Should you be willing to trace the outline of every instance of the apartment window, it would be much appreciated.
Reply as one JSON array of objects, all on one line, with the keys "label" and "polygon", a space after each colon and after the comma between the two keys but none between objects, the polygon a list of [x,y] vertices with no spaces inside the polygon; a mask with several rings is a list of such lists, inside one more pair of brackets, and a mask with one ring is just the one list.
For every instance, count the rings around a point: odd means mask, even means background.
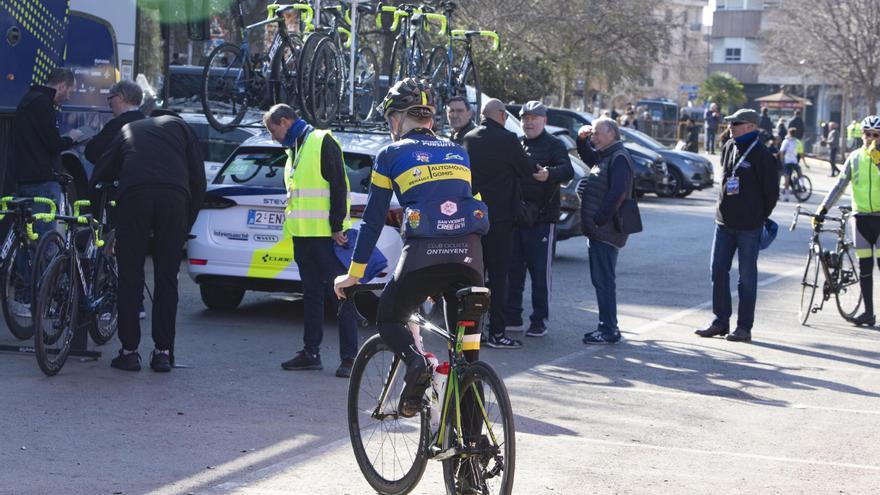
[{"label": "apartment window", "polygon": [[742,48],[725,48],[725,62],[737,62],[741,61],[742,55]]},{"label": "apartment window", "polygon": [[663,68],[662,71],[662,79],[664,82],[668,81],[669,75],[669,69],[667,68]]}]

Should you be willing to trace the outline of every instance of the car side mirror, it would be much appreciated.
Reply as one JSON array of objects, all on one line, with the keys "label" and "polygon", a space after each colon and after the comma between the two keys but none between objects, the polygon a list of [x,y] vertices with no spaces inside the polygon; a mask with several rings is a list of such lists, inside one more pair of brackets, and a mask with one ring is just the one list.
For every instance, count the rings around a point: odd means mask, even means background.
[{"label": "car side mirror", "polygon": [[208,14],[209,10],[208,0],[186,0],[185,9],[186,7],[186,17],[187,35],[190,40],[195,41],[204,41],[208,40],[209,26]]}]

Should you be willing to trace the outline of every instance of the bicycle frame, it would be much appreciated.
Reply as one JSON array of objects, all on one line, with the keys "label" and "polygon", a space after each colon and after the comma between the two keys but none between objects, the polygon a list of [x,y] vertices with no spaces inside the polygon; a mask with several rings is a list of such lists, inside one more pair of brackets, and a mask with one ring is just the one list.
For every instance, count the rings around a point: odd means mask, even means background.
[{"label": "bicycle frame", "polygon": [[[823,287],[823,297],[816,310],[810,309],[814,313],[824,308],[824,303],[830,299],[832,295],[838,292],[840,288],[837,284],[837,279],[832,272],[823,248],[821,238],[821,233],[831,233],[837,236],[834,253],[838,254],[847,250],[851,244],[846,239],[846,233],[847,225],[851,212],[844,209],[840,217],[825,217],[824,220],[840,224],[840,228],[826,228],[820,227],[813,230],[809,246],[809,252],[816,257],[822,268],[822,272],[825,278],[825,283]],[[795,211],[790,231],[793,231],[796,227],[800,216],[816,217],[815,215],[805,212],[798,206]]]}]

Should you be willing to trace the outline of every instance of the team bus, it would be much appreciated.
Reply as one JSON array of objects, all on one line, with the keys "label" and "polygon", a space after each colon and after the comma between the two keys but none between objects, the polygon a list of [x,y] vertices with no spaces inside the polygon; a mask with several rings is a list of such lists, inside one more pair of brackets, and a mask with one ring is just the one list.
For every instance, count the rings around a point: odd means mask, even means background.
[{"label": "team bus", "polygon": [[[58,112],[59,126],[62,134],[75,127],[95,134],[111,117],[106,97],[110,86],[122,78],[133,79],[137,71],[136,47],[137,31],[137,0],[16,0],[0,2],[0,83],[0,184],[5,192],[10,189],[9,184],[4,184],[7,169],[15,165],[8,162],[12,117],[19,101],[32,83],[43,84],[54,67],[63,66],[71,69],[76,73],[77,87],[71,99]],[[82,191],[92,166],[84,157],[80,145],[62,155],[62,165],[76,180],[78,190]]]}]

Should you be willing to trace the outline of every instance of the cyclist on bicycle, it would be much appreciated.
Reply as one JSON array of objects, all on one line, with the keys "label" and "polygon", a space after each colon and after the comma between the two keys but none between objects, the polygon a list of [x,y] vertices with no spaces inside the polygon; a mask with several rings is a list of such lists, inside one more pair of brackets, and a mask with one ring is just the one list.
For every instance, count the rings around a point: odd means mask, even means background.
[{"label": "cyclist on bicycle", "polygon": [[814,229],[820,225],[828,211],[844,193],[848,184],[852,182],[852,198],[854,231],[856,255],[859,261],[860,284],[866,311],[854,319],[853,324],[860,326],[864,325],[873,326],[876,321],[873,307],[872,292],[873,283],[872,274],[874,263],[874,251],[880,239],[880,165],[880,116],[872,115],[862,120],[862,130],[863,146],[853,151],[848,157],[836,184],[823,200],[817,212],[818,217],[813,220]]},{"label": "cyclist on bicycle", "polygon": [[[457,315],[456,289],[483,285],[483,268],[480,236],[489,229],[487,206],[472,195],[470,166],[467,152],[457,144],[437,137],[432,131],[436,97],[427,81],[408,78],[396,83],[389,91],[379,107],[389,125],[392,142],[378,153],[372,174],[368,200],[348,274],[336,278],[335,287],[337,297],[344,298],[343,289],[357,284],[364,275],[365,268],[384,224],[393,194],[404,208],[403,229],[405,243],[394,277],[386,286],[379,302],[376,320],[381,339],[407,364],[405,383],[399,406],[400,415],[411,417],[419,413],[423,393],[431,381],[431,371],[425,358],[416,348],[413,336],[406,324],[409,318],[427,298],[442,293],[449,309],[447,313],[453,326]],[[479,326],[468,327],[464,348],[467,361],[475,360],[480,341]]]},{"label": "cyclist on bicycle", "polygon": [[779,157],[783,164],[784,180],[784,186],[781,198],[785,202],[789,201],[789,189],[791,185],[791,179],[792,175],[796,170],[799,176],[801,172],[799,163],[800,159],[800,155],[797,138],[791,132],[797,130],[792,128],[780,146]]}]

